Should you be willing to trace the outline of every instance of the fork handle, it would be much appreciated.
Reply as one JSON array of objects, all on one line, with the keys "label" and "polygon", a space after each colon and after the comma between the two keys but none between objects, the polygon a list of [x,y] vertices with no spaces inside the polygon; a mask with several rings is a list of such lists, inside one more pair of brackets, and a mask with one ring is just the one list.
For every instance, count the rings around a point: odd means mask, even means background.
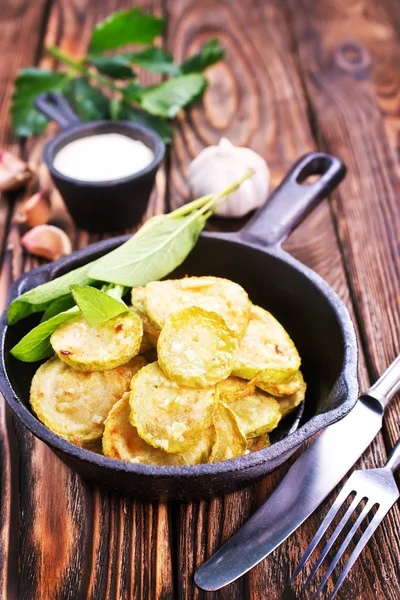
[{"label": "fork handle", "polygon": [[386,466],[388,468],[394,473],[395,470],[400,467],[400,439],[399,439],[392,451],[389,458],[387,463]]}]

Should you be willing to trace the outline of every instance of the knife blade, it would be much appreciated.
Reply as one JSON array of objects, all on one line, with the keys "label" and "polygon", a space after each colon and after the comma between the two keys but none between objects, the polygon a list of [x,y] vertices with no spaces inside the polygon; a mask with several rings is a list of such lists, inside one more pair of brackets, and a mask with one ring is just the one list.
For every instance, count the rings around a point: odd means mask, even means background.
[{"label": "knife blade", "polygon": [[327,428],[293,464],[284,478],[264,503],[239,531],[196,571],[194,579],[197,586],[207,591],[215,591],[236,580],[265,558],[301,525],[323,501],[355,463],[379,432],[381,428],[385,408],[400,388],[400,357],[399,355],[382,376],[364,395],[360,396],[355,406],[349,414],[340,421]]}]

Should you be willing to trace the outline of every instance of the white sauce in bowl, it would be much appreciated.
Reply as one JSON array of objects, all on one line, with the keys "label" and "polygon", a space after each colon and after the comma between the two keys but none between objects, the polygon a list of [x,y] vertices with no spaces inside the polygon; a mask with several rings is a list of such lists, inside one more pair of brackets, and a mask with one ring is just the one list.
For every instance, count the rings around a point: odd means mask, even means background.
[{"label": "white sauce in bowl", "polygon": [[107,134],[92,135],[72,141],[59,150],[54,159],[53,164],[56,169],[65,176],[84,181],[97,182],[121,179],[132,175],[148,166],[154,158],[153,152],[142,142],[118,133],[105,133]]}]

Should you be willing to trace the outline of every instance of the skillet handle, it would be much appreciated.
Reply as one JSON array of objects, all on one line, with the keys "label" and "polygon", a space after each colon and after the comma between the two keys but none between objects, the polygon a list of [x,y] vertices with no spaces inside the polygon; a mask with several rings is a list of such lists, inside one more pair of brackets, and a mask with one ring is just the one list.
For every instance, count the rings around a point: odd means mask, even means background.
[{"label": "skillet handle", "polygon": [[[268,200],[243,229],[239,232],[240,238],[266,246],[280,245],[297,226],[318,204],[325,197],[338,185],[345,176],[346,168],[341,160],[328,154],[320,153],[310,153],[301,157],[295,164]],[[308,185],[303,183],[310,175],[320,175],[318,180]]]},{"label": "skillet handle", "polygon": [[66,99],[59,94],[52,92],[48,92],[39,95],[35,101],[35,105],[38,111],[51,120],[55,121],[63,129],[80,124],[81,122],[70,106]]}]

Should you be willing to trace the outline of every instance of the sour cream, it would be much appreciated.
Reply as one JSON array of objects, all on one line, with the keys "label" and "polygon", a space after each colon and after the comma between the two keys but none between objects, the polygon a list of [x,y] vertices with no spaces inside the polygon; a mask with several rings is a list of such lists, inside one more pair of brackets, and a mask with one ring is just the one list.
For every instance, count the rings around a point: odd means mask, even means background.
[{"label": "sour cream", "polygon": [[53,162],[54,167],[65,176],[84,181],[99,182],[124,178],[132,175],[148,166],[154,158],[153,152],[142,142],[118,133],[107,133],[105,134],[93,135],[74,140],[63,147],[56,155]]}]

